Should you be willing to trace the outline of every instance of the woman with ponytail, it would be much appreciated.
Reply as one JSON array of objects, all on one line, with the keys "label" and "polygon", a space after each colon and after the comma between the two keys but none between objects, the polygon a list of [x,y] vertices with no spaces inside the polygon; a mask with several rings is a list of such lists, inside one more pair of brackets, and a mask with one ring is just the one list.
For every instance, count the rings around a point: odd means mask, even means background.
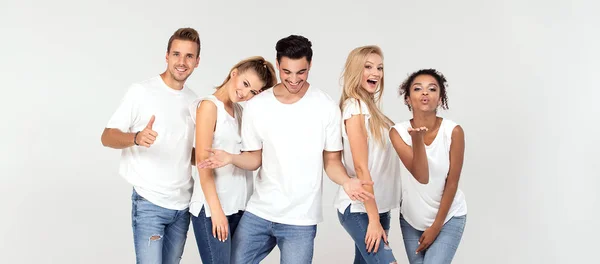
[{"label": "woman with ponytail", "polygon": [[[252,172],[237,167],[233,165],[229,165],[215,169],[205,168],[198,168],[194,178],[195,182],[189,211],[192,215],[192,224],[201,259],[204,264],[215,263],[225,264],[230,263],[231,245],[231,239],[242,216],[253,189]],[[242,108],[239,103],[250,99],[254,96],[276,84],[276,77],[273,65],[262,57],[258,56],[243,60],[233,66],[225,80],[212,95],[197,99],[189,108],[196,125],[195,134],[195,154],[196,164],[208,158],[210,154],[207,149],[215,148],[222,149],[234,154],[239,154],[242,146],[240,132],[242,116]]]}]

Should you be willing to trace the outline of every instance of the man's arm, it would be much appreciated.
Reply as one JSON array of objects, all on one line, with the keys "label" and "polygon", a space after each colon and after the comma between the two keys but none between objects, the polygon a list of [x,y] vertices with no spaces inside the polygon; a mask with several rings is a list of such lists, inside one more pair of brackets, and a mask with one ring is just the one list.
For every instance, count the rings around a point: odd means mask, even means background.
[{"label": "man's arm", "polygon": [[101,137],[102,144],[107,147],[118,149],[122,149],[136,145],[142,146],[149,147],[153,144],[156,139],[158,135],[152,128],[155,118],[156,117],[152,116],[146,127],[136,135],[136,133],[127,133],[115,128],[105,128]]},{"label": "man's arm", "polygon": [[257,169],[261,166],[262,162],[262,150],[258,150],[254,151],[244,151],[237,155],[233,155],[232,160],[232,164],[233,164],[238,167],[243,169],[253,171]]},{"label": "man's arm", "polygon": [[102,134],[101,139],[103,146],[112,148],[117,149],[121,149],[129,147],[134,146],[134,139],[135,133],[127,133],[123,132],[118,129],[114,128],[105,128]]},{"label": "man's arm", "polygon": [[219,168],[227,165],[232,164],[236,166],[245,170],[253,171],[257,169],[261,166],[262,162],[262,150],[250,151],[245,151],[238,154],[231,154],[225,151],[218,149],[208,149],[205,151],[209,152],[210,156],[203,160],[199,160],[197,166],[200,169],[208,168],[213,169]]},{"label": "man's arm", "polygon": [[374,198],[373,194],[366,190],[362,185],[373,185],[373,181],[367,181],[349,177],[341,159],[341,151],[323,151],[324,166],[325,172],[332,181],[339,185],[341,185],[352,200],[358,200],[363,202]]},{"label": "man's arm", "polygon": [[[139,101],[143,98],[144,88],[134,83],[127,91],[116,110],[111,117],[101,136],[101,141],[103,146],[118,149],[123,149],[137,145],[141,146],[150,147],[154,142],[158,135],[152,128],[155,119],[155,115],[149,116],[139,116]],[[137,122],[143,122],[143,120],[148,120],[147,126],[141,131],[135,131],[129,132],[132,126]]]},{"label": "man's arm", "polygon": [[323,153],[324,169],[328,177],[334,182],[339,185],[344,185],[350,178],[341,160],[341,151],[324,151]]}]

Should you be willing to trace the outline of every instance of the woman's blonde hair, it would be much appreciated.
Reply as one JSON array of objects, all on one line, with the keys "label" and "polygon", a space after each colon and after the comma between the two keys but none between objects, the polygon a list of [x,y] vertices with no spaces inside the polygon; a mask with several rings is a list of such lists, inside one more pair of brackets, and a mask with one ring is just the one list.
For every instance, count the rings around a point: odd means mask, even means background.
[{"label": "woman's blonde hair", "polygon": [[248,70],[253,70],[257,75],[262,82],[264,82],[264,86],[259,90],[263,91],[273,87],[277,83],[276,74],[272,63],[271,63],[260,56],[254,56],[243,60],[234,65],[225,79],[222,84],[216,87],[218,90],[222,87],[230,80],[233,70],[237,69],[239,74],[246,72]]},{"label": "woman's blonde hair", "polygon": [[365,65],[367,58],[370,54],[378,54],[383,60],[383,52],[378,46],[372,45],[355,48],[350,53],[347,58],[342,76],[343,82],[343,90],[341,96],[339,105],[342,111],[343,111],[345,101],[350,98],[357,99],[358,106],[362,103],[366,104],[370,113],[369,124],[371,134],[375,141],[381,144],[385,143],[383,130],[388,130],[394,125],[393,121],[383,114],[379,107],[384,88],[384,77],[382,73],[377,90],[372,94],[367,91],[361,86],[361,82]]}]

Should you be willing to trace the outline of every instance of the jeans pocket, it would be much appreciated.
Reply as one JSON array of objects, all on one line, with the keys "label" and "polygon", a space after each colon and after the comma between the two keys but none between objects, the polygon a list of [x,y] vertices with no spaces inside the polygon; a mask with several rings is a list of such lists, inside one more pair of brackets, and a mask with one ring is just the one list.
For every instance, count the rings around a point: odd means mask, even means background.
[{"label": "jeans pocket", "polygon": [[338,217],[341,224],[345,224],[344,223],[351,215],[350,211],[351,205],[348,205],[344,211],[344,213],[336,212],[338,213]]}]

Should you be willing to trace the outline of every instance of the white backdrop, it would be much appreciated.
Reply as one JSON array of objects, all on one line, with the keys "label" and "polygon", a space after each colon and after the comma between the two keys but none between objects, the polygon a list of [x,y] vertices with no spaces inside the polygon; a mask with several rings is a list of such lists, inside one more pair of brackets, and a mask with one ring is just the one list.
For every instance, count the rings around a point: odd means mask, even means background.
[{"label": "white backdrop", "polygon": [[[600,111],[597,72],[600,67],[598,1],[485,1],[475,0],[441,1],[262,1],[258,5],[249,1],[90,1],[58,0],[54,1],[2,0],[0,7],[1,87],[0,106],[2,118],[0,173],[0,254],[4,263],[134,263],[130,209],[131,188],[117,173],[120,151],[102,147],[100,134],[129,84],[161,73],[165,67],[164,55],[168,38],[179,27],[192,26],[200,32],[202,41],[201,62],[187,84],[200,95],[212,92],[212,87],[220,83],[232,65],[243,58],[259,54],[274,62],[276,40],[291,34],[303,34],[314,43],[314,59],[309,81],[338,99],[340,94],[339,77],[348,52],[359,45],[379,44],[385,53],[386,89],[383,102],[384,112],[398,123],[411,115],[397,94],[397,87],[411,71],[426,67],[436,67],[448,77],[450,110],[441,113],[462,125],[466,133],[466,158],[460,186],[467,198],[469,214],[464,236],[454,263],[590,263],[596,256],[600,205],[597,190],[600,185],[598,118]],[[351,263],[354,251],[351,240],[340,225],[332,205],[337,186],[325,178],[324,201],[325,221],[318,226],[314,263]],[[407,263],[396,211],[393,215],[390,241],[399,263]],[[182,263],[200,263],[191,227]],[[263,263],[279,263],[276,249]]]}]

